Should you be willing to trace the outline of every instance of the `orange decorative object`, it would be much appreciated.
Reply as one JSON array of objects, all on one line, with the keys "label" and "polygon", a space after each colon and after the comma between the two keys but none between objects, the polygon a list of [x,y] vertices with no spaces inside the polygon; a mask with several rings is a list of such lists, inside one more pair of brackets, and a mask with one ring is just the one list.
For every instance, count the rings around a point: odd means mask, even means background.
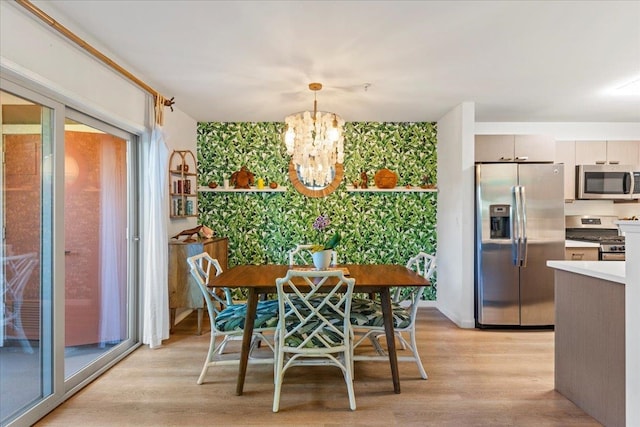
[{"label": "orange decorative object", "polygon": [[277,183],[272,181],[272,182],[269,183],[269,187],[272,189],[274,189],[278,187],[278,184]]},{"label": "orange decorative object", "polygon": [[246,166],[242,166],[240,170],[235,172],[231,176],[231,183],[236,189],[240,188],[249,189],[254,183],[254,174],[249,171]]},{"label": "orange decorative object", "polygon": [[362,171],[360,177],[361,175],[361,183],[360,185],[362,189],[367,189],[368,187],[368,178],[366,172]]},{"label": "orange decorative object", "polygon": [[375,173],[374,179],[375,185],[379,188],[395,188],[397,184],[397,175],[393,172],[387,169],[381,169]]}]

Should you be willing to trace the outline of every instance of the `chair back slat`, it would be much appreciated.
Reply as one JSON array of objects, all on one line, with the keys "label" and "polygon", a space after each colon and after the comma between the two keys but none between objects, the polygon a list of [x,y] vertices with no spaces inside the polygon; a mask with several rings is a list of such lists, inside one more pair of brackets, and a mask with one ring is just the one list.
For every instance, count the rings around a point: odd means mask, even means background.
[{"label": "chair back slat", "polygon": [[3,279],[5,291],[13,298],[21,298],[26,285],[33,269],[37,263],[37,258],[36,253],[26,253],[26,254],[6,256],[2,258],[3,264]]},{"label": "chair back slat", "polygon": [[349,344],[348,333],[350,329],[349,317],[353,290],[355,279],[345,278],[341,271],[303,271],[289,270],[287,276],[276,280],[279,302],[279,323],[287,326],[282,330],[279,339],[281,345],[298,349],[313,347],[328,349]]},{"label": "chair back slat", "polygon": [[[432,278],[436,268],[436,256],[425,253],[421,251],[416,255],[408,260],[406,267],[414,271],[428,280]],[[414,319],[418,307],[418,303],[423,293],[425,286],[420,287],[406,288],[396,288],[393,292],[393,301],[400,304],[406,308],[410,308],[412,313],[411,315]]]},{"label": "chair back slat", "polygon": [[[22,313],[23,297],[24,291],[34,269],[38,262],[38,256],[36,252],[17,255],[10,255],[2,258],[2,266],[0,270],[0,311],[0,328],[4,328],[4,339],[9,337],[16,338],[20,341],[21,345],[26,353],[34,353],[29,341],[25,334],[22,322]],[[9,329],[13,329],[13,333],[9,334]]]},{"label": "chair back slat", "polygon": [[215,275],[222,274],[222,269],[217,259],[213,259],[208,253],[204,252],[187,258],[191,274],[201,291],[206,303],[210,318],[212,330],[215,329],[214,320],[216,316],[230,304],[230,296],[227,289],[223,289],[226,298],[222,299],[216,294],[216,287],[208,288],[212,267],[215,271]]}]

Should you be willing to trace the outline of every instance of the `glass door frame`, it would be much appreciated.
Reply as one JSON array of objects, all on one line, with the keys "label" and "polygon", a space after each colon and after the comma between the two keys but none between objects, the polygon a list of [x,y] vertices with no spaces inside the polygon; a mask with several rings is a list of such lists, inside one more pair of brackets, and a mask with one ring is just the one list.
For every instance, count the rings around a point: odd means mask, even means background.
[{"label": "glass door frame", "polygon": [[[50,129],[42,129],[42,167],[45,156],[51,156],[50,179],[51,185],[47,187],[41,184],[41,227],[50,227],[50,233],[42,232],[39,252],[41,277],[40,288],[41,307],[40,320],[41,384],[43,396],[19,415],[9,421],[7,425],[23,425],[25,421],[29,423],[35,422],[38,418],[33,418],[31,414],[48,411],[58,405],[64,394],[64,360],[58,344],[55,339],[57,330],[64,321],[64,310],[58,310],[60,301],[64,301],[64,291],[55,290],[55,284],[64,279],[64,270],[59,268],[59,254],[64,252],[64,235],[56,224],[56,218],[60,217],[61,213],[54,200],[64,196],[64,183],[57,179],[64,167],[63,161],[63,150],[61,156],[57,142],[64,139],[64,116],[58,113],[64,110],[64,104],[58,102],[37,92],[0,77],[0,89],[47,108],[51,110]],[[45,182],[45,168],[41,167],[40,183]],[[2,227],[6,226],[3,219]],[[45,135],[49,135],[48,141]],[[49,146],[48,152],[45,147]]]},{"label": "glass door frame", "polygon": [[[119,128],[65,105],[69,99],[22,77],[7,73],[2,68],[3,74],[0,78],[0,89],[53,110],[51,135],[52,173],[51,198],[51,240],[42,244],[42,281],[41,344],[43,348],[43,375],[48,377],[51,393],[24,410],[21,414],[7,421],[6,426],[31,425],[103,373],[141,345],[141,309],[140,305],[141,273],[138,267],[141,256],[140,245],[139,190],[141,183],[141,135]],[[127,236],[128,260],[127,289],[127,325],[128,337],[107,354],[65,381],[64,365],[65,337],[65,269],[64,206],[65,195],[64,182],[64,124],[66,117],[76,117],[83,121],[90,121],[96,128],[119,135],[124,135],[127,141],[128,229]],[[50,272],[49,277],[45,277],[46,270]],[[48,253],[50,260],[44,258]],[[50,266],[45,267],[46,260]]]},{"label": "glass door frame", "polygon": [[[137,257],[138,257],[139,228],[138,213],[138,184],[137,164],[139,143],[137,136],[101,121],[74,109],[67,107],[65,117],[118,137],[127,141],[127,262],[128,266],[127,279],[127,297],[126,306],[128,311],[127,320],[127,338],[117,345],[110,351],[72,375],[65,380],[65,388],[67,392],[74,392],[82,388],[100,375],[116,362],[121,359],[124,352],[128,353],[132,347],[140,343],[137,312],[131,313],[131,307],[139,307],[139,301],[136,284],[139,276]],[[64,357],[64,341],[63,343],[63,359]],[[61,225],[64,231],[64,224]]]}]

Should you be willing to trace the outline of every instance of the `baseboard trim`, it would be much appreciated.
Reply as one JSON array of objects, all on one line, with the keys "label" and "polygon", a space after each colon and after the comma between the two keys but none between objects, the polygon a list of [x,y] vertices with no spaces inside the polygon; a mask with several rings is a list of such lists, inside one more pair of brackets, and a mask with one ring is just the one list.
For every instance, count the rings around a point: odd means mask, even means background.
[{"label": "baseboard trim", "polygon": [[420,300],[418,304],[418,307],[424,307],[437,308],[437,301],[431,300]]}]

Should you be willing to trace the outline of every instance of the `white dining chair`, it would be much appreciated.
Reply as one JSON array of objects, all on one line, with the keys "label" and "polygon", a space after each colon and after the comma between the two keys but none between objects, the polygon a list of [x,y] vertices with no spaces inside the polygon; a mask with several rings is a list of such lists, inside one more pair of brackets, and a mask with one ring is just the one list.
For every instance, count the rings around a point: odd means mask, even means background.
[{"label": "white dining chair", "polygon": [[[209,347],[206,359],[196,384],[202,384],[208,369],[216,365],[239,364],[239,352],[232,358],[228,354],[224,354],[225,348],[231,340],[242,340],[247,308],[245,304],[237,304],[233,303],[229,289],[222,288],[223,298],[216,292],[217,288],[208,286],[211,273],[218,275],[222,273],[222,269],[218,261],[205,252],[187,258],[191,273],[199,287],[205,300],[210,320],[211,334]],[[274,331],[277,323],[277,309],[278,305],[276,300],[258,302],[252,342],[249,354],[253,351],[259,342],[264,342],[273,351],[273,347],[265,333]],[[273,363],[273,357],[254,358],[250,356],[249,363],[262,363],[269,364]],[[216,344],[218,336],[223,339]]]},{"label": "white dining chair", "polygon": [[279,412],[281,390],[285,373],[291,366],[336,366],[342,371],[347,387],[350,409],[355,410],[356,406],[353,382],[353,333],[350,322],[350,311],[355,279],[345,278],[343,272],[338,270],[310,271],[289,270],[286,276],[276,280],[279,308],[279,318],[274,340],[275,348],[275,359],[273,412]]},{"label": "white dining chair", "polygon": [[[419,301],[426,286],[419,287],[397,287],[392,290],[392,307],[395,335],[399,342],[402,349],[411,351],[411,355],[401,355],[397,357],[398,361],[414,361],[417,365],[420,374],[423,379],[428,379],[427,373],[424,368],[417,348],[416,333],[416,320]],[[354,354],[354,361],[388,361],[388,356],[379,340],[385,337],[382,310],[379,302],[371,299],[353,299],[351,320],[355,333],[358,337],[354,345],[354,349],[358,348],[365,340],[369,340],[373,345],[376,355],[362,354]],[[432,278],[436,268],[436,256],[420,252],[415,256],[409,259],[406,266],[427,279]],[[408,340],[403,334],[409,334]]]},{"label": "white dining chair", "polygon": [[25,288],[38,261],[36,252],[17,255],[10,255],[2,258],[2,270],[0,273],[2,277],[2,285],[0,288],[1,294],[0,294],[3,310],[0,320],[0,326],[5,332],[3,339],[15,338],[19,341],[25,353],[33,353],[33,349],[30,342],[25,333],[22,322],[22,314],[23,296]]}]

